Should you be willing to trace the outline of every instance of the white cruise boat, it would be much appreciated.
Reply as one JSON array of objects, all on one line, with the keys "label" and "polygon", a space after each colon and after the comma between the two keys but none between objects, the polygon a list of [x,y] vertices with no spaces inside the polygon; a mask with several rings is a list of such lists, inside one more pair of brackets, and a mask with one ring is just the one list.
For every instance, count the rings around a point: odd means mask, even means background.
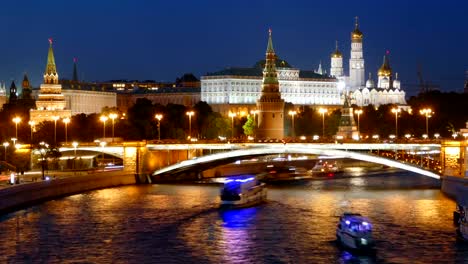
[{"label": "white cruise boat", "polygon": [[369,220],[359,214],[348,213],[344,213],[340,218],[337,228],[336,232],[337,242],[343,246],[347,248],[358,250],[368,250],[373,248],[374,244],[372,237],[372,226]]},{"label": "white cruise boat", "polygon": [[266,200],[267,194],[266,184],[259,181],[256,177],[252,176],[246,177],[231,177],[225,180],[224,185],[221,190],[220,196],[221,200],[221,207],[236,208],[252,206],[260,203]]}]

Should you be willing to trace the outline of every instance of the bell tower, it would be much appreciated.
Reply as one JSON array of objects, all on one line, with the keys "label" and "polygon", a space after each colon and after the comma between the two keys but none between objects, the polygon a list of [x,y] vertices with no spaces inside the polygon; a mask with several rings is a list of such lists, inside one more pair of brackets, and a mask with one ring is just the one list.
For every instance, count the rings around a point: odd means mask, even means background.
[{"label": "bell tower", "polygon": [[349,85],[352,91],[364,86],[365,82],[365,68],[363,54],[363,33],[359,29],[358,21],[358,17],[356,17],[355,28],[351,33],[351,46],[350,67],[349,65],[350,70]]}]

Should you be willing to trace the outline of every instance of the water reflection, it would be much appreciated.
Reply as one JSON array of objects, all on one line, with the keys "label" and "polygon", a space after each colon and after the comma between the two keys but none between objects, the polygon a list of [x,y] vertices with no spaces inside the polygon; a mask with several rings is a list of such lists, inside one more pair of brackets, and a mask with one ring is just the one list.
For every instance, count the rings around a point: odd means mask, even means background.
[{"label": "water reflection", "polygon": [[249,250],[254,244],[251,240],[252,234],[249,234],[249,227],[254,225],[256,215],[258,210],[255,206],[250,208],[227,210],[221,210],[220,215],[222,220],[221,241],[219,241],[222,245],[222,249],[224,253],[223,260],[229,263],[237,263],[244,260],[244,261],[249,259]]}]

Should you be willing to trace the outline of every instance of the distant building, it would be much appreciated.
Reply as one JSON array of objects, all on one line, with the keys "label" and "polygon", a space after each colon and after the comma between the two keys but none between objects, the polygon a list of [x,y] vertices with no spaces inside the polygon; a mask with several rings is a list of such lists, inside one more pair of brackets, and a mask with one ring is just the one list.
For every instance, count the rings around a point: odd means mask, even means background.
[{"label": "distant building", "polygon": [[54,117],[62,119],[71,117],[71,110],[66,108],[66,102],[63,94],[62,93],[62,87],[59,83],[59,76],[56,67],[52,44],[52,40],[49,39],[50,46],[49,47],[46,69],[44,75],[44,83],[40,87],[39,93],[36,102],[36,109],[30,109],[30,120],[37,124],[43,121],[52,121]]},{"label": "distant building", "polygon": [[4,82],[0,82],[0,107],[4,107],[2,106],[7,103],[7,99],[5,83]]}]

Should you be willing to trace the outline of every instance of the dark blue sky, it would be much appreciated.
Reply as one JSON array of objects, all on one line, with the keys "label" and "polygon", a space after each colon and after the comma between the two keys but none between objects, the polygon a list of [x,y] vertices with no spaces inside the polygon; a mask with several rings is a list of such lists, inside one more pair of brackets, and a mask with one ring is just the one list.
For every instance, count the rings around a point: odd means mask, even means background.
[{"label": "dark blue sky", "polygon": [[[303,69],[316,69],[320,60],[329,69],[329,54],[333,51],[335,40],[339,41],[340,50],[344,53],[345,72],[348,72],[350,32],[353,28],[355,15],[360,17],[360,27],[364,34],[366,69],[375,76],[386,50],[390,50],[390,62],[393,69],[399,73],[404,85],[417,84],[417,68],[420,63],[425,80],[440,85],[444,91],[461,91],[468,64],[468,20],[466,16],[468,9],[468,1],[411,1],[405,0],[383,1],[368,0],[364,1],[256,1],[252,0],[230,1],[218,1],[89,0],[71,1],[59,0],[37,1],[2,1],[0,21],[0,81],[21,80],[23,73],[27,72],[34,86],[40,85],[45,67],[49,37],[54,38],[54,49],[60,78],[71,78],[73,57],[78,57],[80,79],[88,81],[101,81],[113,79],[151,79],[159,81],[172,81],[186,72],[192,72],[198,76],[230,66],[251,66],[258,60],[263,58],[267,42],[267,29],[272,27],[274,46],[277,54],[294,66]],[[418,88],[406,85],[407,93],[414,94]]]}]

